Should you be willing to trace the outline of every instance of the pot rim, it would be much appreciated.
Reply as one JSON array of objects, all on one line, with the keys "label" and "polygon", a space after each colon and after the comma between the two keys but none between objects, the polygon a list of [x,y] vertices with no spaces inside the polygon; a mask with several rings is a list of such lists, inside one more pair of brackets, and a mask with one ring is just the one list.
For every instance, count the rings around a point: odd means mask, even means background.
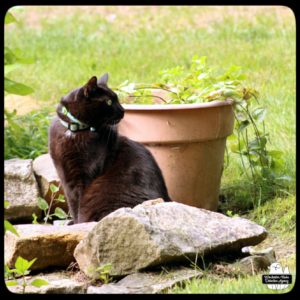
[{"label": "pot rim", "polygon": [[226,106],[232,105],[234,101],[229,99],[227,100],[216,100],[209,102],[202,103],[186,104],[122,104],[123,107],[126,111],[131,110],[135,111],[138,110],[148,110],[152,111],[161,110],[189,110],[203,108]]}]

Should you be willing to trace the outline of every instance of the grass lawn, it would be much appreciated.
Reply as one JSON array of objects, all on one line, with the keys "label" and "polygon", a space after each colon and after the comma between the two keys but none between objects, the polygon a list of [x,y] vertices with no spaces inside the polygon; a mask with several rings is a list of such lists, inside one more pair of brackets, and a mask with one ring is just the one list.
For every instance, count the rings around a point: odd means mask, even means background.
[{"label": "grass lawn", "polygon": [[[296,239],[295,226],[296,217],[295,206],[295,196],[290,196],[284,199],[280,198],[276,198],[253,210],[249,213],[242,216],[248,219],[252,220],[265,227],[268,231],[268,238],[256,247],[258,249],[265,249],[272,246],[275,251],[277,260],[284,267],[288,266],[289,270],[293,277],[293,284],[286,289],[280,290],[270,290],[266,285],[262,284],[262,274],[268,274],[268,271],[257,274],[253,276],[248,275],[244,276],[225,272],[217,274],[212,268],[208,267],[203,271],[204,275],[202,279],[194,279],[186,282],[182,285],[179,285],[174,288],[169,290],[168,293],[201,293],[205,294],[216,293],[237,293],[254,294],[285,293],[289,291],[293,288],[295,281],[296,267],[296,247],[295,243]],[[276,221],[272,220],[272,216],[276,216]]]},{"label": "grass lawn", "polygon": [[[110,78],[109,85],[113,88],[125,81],[150,83],[154,82],[160,70],[181,65],[189,66],[191,59],[195,54],[207,57],[210,67],[226,68],[233,64],[242,66],[248,76],[247,82],[258,90],[260,103],[267,108],[266,127],[270,140],[270,149],[283,151],[282,176],[289,176],[292,180],[275,191],[267,191],[267,201],[247,212],[245,216],[266,227],[270,233],[265,246],[272,245],[280,254],[278,259],[286,259],[292,271],[295,264],[295,123],[296,117],[295,102],[295,62],[296,48],[295,17],[289,8],[281,6],[230,6],[136,7],[117,6],[71,7],[58,6],[46,7],[25,6],[21,9],[15,8],[11,10],[20,23],[5,25],[5,45],[14,48],[19,56],[33,59],[34,63],[23,66],[11,72],[9,77],[14,80],[26,83],[34,88],[34,93],[21,99],[11,95],[5,97],[5,107],[10,111],[16,107],[20,116],[12,116],[14,124],[10,131],[6,131],[5,159],[25,154],[29,158],[47,151],[47,132],[49,111],[54,111],[56,104],[65,93],[83,84],[93,75],[99,76],[105,72],[109,72]],[[195,280],[183,287],[172,289],[172,293],[188,292],[195,293],[225,292],[238,293],[272,292],[259,283],[261,277],[233,278],[216,278],[208,271],[205,279]],[[238,157],[231,157],[229,166],[225,169],[222,180],[222,191],[227,199],[223,206],[223,211],[244,214],[243,206],[251,200],[247,191],[247,179],[243,174]],[[28,112],[37,108],[43,112]]]}]

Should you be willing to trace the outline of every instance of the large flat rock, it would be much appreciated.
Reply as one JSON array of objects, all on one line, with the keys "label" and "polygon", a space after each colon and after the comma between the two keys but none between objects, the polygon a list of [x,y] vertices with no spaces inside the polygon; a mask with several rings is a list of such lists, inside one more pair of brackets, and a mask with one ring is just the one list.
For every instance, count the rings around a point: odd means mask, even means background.
[{"label": "large flat rock", "polygon": [[11,221],[15,221],[32,220],[32,215],[34,212],[37,216],[41,216],[42,211],[38,207],[37,203],[37,199],[39,195],[38,185],[35,178],[32,166],[32,160],[30,159],[25,160],[21,159],[11,159],[9,160],[5,160],[4,169],[4,188],[5,200],[9,201],[10,205],[5,211],[5,218]]},{"label": "large flat rock", "polygon": [[[186,280],[189,280],[193,278],[199,278],[203,275],[201,271],[192,269],[179,267],[170,269],[165,272],[160,270],[156,271],[131,274],[122,279],[116,283],[102,284],[98,281],[96,286],[95,282],[82,278],[79,273],[73,274],[64,271],[45,274],[41,273],[33,276],[25,276],[28,285],[25,290],[25,293],[36,294],[117,294],[154,294],[161,293]],[[22,293],[22,278],[17,279],[19,286],[8,286],[7,288],[14,293]],[[48,282],[48,284],[38,288],[30,285],[31,282],[36,279],[42,279]]]},{"label": "large flat rock", "polygon": [[91,278],[97,277],[97,267],[112,263],[110,275],[119,276],[130,274],[151,267],[177,261],[193,260],[198,257],[210,254],[240,252],[242,247],[250,245],[256,245],[266,238],[267,232],[263,227],[243,218],[231,218],[219,213],[209,211],[174,202],[151,205],[139,205],[133,208],[121,208],[102,219],[76,248],[74,254],[81,270]]},{"label": "large flat rock", "polygon": [[[40,274],[32,276],[26,276],[26,281],[28,285],[25,290],[25,293],[36,294],[85,294],[87,290],[88,284],[87,282],[77,280],[71,276],[69,272],[57,272],[46,274]],[[22,293],[22,278],[16,280],[20,283],[16,286],[7,286],[8,290],[14,293]],[[48,282],[48,284],[38,288],[30,285],[31,282],[36,279],[42,279]]]},{"label": "large flat rock", "polygon": [[163,272],[149,272],[135,273],[127,276],[118,282],[116,283],[104,284],[100,287],[94,286],[89,286],[87,290],[87,294],[156,294],[161,293],[175,286],[176,284],[181,283],[186,280],[189,280],[193,278],[199,278],[202,276],[202,272],[198,270],[194,269],[184,268],[176,268],[178,269],[169,270],[165,273]]},{"label": "large flat rock", "polygon": [[55,225],[40,225],[36,224],[20,225],[16,225],[15,227],[20,237],[6,231],[4,244],[5,252],[5,263],[11,268],[13,268],[17,257],[20,256],[28,260],[37,259],[30,269],[33,270],[42,270],[48,267],[67,267],[74,259],[73,253],[76,246],[92,229],[97,223],[95,222],[88,222],[69,226]]}]

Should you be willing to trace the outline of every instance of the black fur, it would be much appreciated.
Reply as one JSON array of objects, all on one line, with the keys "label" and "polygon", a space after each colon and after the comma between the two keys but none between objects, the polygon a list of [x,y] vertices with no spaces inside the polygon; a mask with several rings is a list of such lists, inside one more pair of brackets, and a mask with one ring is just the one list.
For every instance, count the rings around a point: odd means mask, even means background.
[{"label": "black fur", "polygon": [[[107,75],[103,75],[97,82],[96,77],[92,77],[86,85],[71,92],[61,100],[57,110],[58,116],[65,121],[69,121],[67,117],[60,112],[63,105],[78,119],[96,128],[95,132],[84,130],[72,133],[60,123],[59,119],[55,118],[49,130],[49,145],[50,153],[62,183],[66,197],[74,223],[98,221],[113,211],[121,207],[132,207],[149,199],[162,198],[166,201],[171,201],[160,169],[150,152],[142,145],[118,134],[115,124],[119,122],[124,116],[124,110],[120,104],[117,96],[107,85]],[[108,100],[112,101],[110,106]]]}]

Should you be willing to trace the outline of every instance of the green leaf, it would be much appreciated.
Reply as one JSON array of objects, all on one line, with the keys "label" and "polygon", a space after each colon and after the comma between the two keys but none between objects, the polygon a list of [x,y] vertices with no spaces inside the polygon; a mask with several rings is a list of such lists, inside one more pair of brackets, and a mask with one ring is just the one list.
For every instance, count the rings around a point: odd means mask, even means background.
[{"label": "green leaf", "polygon": [[18,274],[23,275],[26,273],[36,260],[37,258],[32,259],[34,260],[29,261],[25,259],[20,256],[19,256],[16,261],[15,263],[15,267]]},{"label": "green leaf", "polygon": [[273,158],[276,159],[280,159],[282,157],[283,153],[282,151],[276,150],[271,150],[267,152],[269,153],[268,154]]},{"label": "green leaf", "polygon": [[65,202],[65,199],[64,195],[60,194],[59,194],[58,198],[54,199],[57,201],[63,203]]},{"label": "green leaf", "polygon": [[59,187],[55,186],[57,185],[51,184],[50,185],[50,189],[52,193],[55,193],[59,191]]},{"label": "green leaf", "polygon": [[4,67],[4,72],[5,76],[11,72],[19,68],[20,66],[20,64],[6,64]]},{"label": "green leaf", "polygon": [[250,125],[250,122],[247,120],[240,122],[238,126],[237,125],[237,130],[240,132],[242,132],[246,127]]},{"label": "green leaf", "polygon": [[8,47],[4,47],[4,51],[5,65],[14,64],[18,62],[18,58],[17,57],[12,50]]},{"label": "green leaf", "polygon": [[26,95],[30,94],[34,91],[32,88],[21,83],[16,82],[7,78],[4,78],[4,88],[7,93],[9,93],[19,95]]},{"label": "green leaf", "polygon": [[231,135],[227,137],[227,141],[232,142],[236,142],[238,140],[236,135],[235,134],[231,134]]},{"label": "green leaf", "polygon": [[9,12],[7,12],[5,16],[5,24],[9,24],[12,23],[17,22],[16,18]]},{"label": "green leaf", "polygon": [[43,279],[38,278],[36,279],[35,279],[29,284],[38,288],[42,286],[50,284],[47,282],[49,281],[47,281]]},{"label": "green leaf", "polygon": [[60,208],[58,206],[55,210],[53,215],[54,215],[60,219],[65,219],[67,218],[67,214]]},{"label": "green leaf", "polygon": [[106,264],[97,268],[96,271],[97,271],[102,274],[109,273],[112,267],[112,264],[108,263],[109,264]]},{"label": "green leaf", "polygon": [[35,61],[33,57],[24,57],[23,54],[24,56],[24,51],[22,49],[18,48],[14,48],[14,53],[17,58],[17,62],[23,64],[31,64],[35,62],[33,61]]},{"label": "green leaf", "polygon": [[6,263],[4,266],[5,270],[5,274],[6,273],[10,274],[13,273],[13,269],[12,271],[7,265]]},{"label": "green leaf", "polygon": [[9,201],[5,200],[4,201],[4,208],[8,208],[10,204]]},{"label": "green leaf", "polygon": [[252,113],[252,117],[258,122],[262,122],[265,118],[266,114],[266,109],[264,108],[259,108],[255,109]]},{"label": "green leaf", "polygon": [[254,150],[263,150],[267,142],[267,140],[265,136],[260,136],[262,137],[256,138],[250,142],[249,141],[248,147],[249,149]]},{"label": "green leaf", "polygon": [[16,281],[6,281],[5,284],[6,282],[6,286],[17,286],[18,284],[18,282]]},{"label": "green leaf", "polygon": [[9,221],[5,220],[4,219],[4,223],[5,231],[9,231],[18,236],[19,236],[19,235],[16,229],[15,228]]},{"label": "green leaf", "polygon": [[246,121],[248,118],[246,114],[245,113],[245,112],[238,111],[235,115],[235,116],[237,120],[243,122],[241,121]]},{"label": "green leaf", "polygon": [[32,224],[39,224],[39,222],[37,220],[38,218],[36,214],[34,212],[32,215],[33,219]]},{"label": "green leaf", "polygon": [[49,206],[46,200],[40,197],[38,197],[37,202],[38,202],[38,206],[40,209],[45,211],[46,210],[50,207]]}]

